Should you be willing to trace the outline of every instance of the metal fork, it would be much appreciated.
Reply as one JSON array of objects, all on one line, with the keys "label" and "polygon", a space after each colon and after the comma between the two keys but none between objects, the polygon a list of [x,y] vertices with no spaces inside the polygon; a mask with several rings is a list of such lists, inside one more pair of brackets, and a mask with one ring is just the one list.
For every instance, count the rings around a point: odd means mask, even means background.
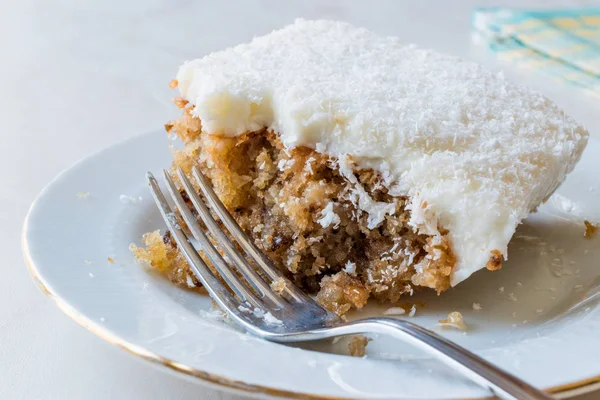
[{"label": "metal fork", "polygon": [[[226,257],[222,256],[201,227],[196,217],[187,205],[168,172],[164,171],[165,180],[168,190],[188,229],[183,229],[152,173],[147,174],[150,190],[166,224],[195,275],[202,283],[218,306],[236,323],[252,334],[267,340],[284,343],[317,340],[344,335],[370,333],[387,334],[421,348],[481,386],[489,389],[501,399],[552,399],[552,397],[493,365],[480,357],[429,330],[405,320],[390,318],[370,318],[347,322],[322,307],[282,275],[272,263],[253,243],[231,216],[213,190],[208,180],[196,167],[192,174],[200,188],[208,206],[194,188],[181,169],[177,171],[178,177],[196,212],[207,227],[214,242],[218,243]],[[190,232],[212,264],[211,270],[200,256],[188,236]],[[209,206],[246,254],[242,254],[213,217]],[[276,280],[286,283],[280,294],[271,288],[271,283]]]}]

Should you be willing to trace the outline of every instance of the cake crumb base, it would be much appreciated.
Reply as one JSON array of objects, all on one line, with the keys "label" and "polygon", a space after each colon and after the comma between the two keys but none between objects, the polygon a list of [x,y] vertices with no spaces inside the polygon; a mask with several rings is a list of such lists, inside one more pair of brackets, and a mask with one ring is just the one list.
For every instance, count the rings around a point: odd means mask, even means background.
[{"label": "cake crumb base", "polygon": [[[244,231],[291,282],[308,293],[316,293],[317,301],[326,308],[342,316],[352,309],[361,309],[371,297],[382,303],[396,304],[402,296],[411,295],[420,288],[431,288],[439,294],[450,287],[450,276],[456,261],[445,230],[433,235],[418,233],[409,223],[411,218],[410,197],[389,195],[380,174],[372,170],[359,169],[352,165],[340,166],[340,161],[306,147],[286,148],[277,133],[265,129],[233,137],[211,135],[202,131],[201,121],[191,114],[191,105],[177,101],[184,115],[165,125],[169,135],[176,135],[185,143],[182,150],[173,149],[173,171],[180,168],[188,175],[195,166],[209,179],[217,195]],[[195,285],[200,286],[168,232],[162,238],[157,231],[144,235],[145,247],[130,246],[138,261],[147,263],[177,284],[187,287],[191,276]],[[386,213],[375,222],[369,211],[361,207],[365,197],[369,204],[385,205]],[[272,282],[274,291],[284,291],[279,282]]]}]

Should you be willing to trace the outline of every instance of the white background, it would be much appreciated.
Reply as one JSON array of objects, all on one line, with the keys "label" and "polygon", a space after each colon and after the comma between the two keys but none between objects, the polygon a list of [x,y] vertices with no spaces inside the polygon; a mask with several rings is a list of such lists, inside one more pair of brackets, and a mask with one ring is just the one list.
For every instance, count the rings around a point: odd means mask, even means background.
[{"label": "white background", "polygon": [[[312,1],[253,1],[133,0],[109,1],[105,0],[0,1],[0,233],[0,399],[235,399],[239,397],[216,392],[159,371],[96,337],[61,313],[34,285],[27,272],[20,252],[20,229],[29,205],[43,186],[62,170],[88,154],[126,137],[156,129],[176,114],[167,85],[181,62],[249,39],[291,22],[296,17],[342,19],[428,47],[478,60],[496,69],[508,68],[508,77],[526,82],[543,91],[589,127],[593,137],[600,137],[600,101],[586,97],[578,91],[514,70],[474,47],[470,40],[470,17],[475,6],[511,4],[501,0],[493,4],[482,1]],[[587,2],[514,2],[512,6],[575,5]],[[589,400],[600,398],[600,392],[578,398]]]}]

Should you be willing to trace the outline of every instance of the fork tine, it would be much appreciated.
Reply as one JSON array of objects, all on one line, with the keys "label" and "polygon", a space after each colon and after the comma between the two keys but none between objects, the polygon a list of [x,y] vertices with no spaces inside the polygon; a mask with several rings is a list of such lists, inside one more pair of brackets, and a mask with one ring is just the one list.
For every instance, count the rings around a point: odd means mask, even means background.
[{"label": "fork tine", "polygon": [[172,234],[178,246],[188,262],[193,273],[199,279],[215,301],[223,310],[237,314],[237,302],[230,293],[217,278],[204,262],[189,241],[186,235],[176,221],[173,211],[162,193],[156,180],[152,174],[148,171],[147,176],[148,183],[153,197],[168,228]]},{"label": "fork tine", "polygon": [[274,267],[269,259],[256,247],[229,213],[212,188],[206,177],[194,166],[193,169],[193,174],[199,185],[204,195],[211,207],[239,244],[244,250],[272,280],[283,278],[286,282],[285,289],[295,300],[305,302],[314,302],[310,297],[305,294],[287,279]]},{"label": "fork tine", "polygon": [[196,219],[184,201],[179,191],[173,182],[166,170],[164,170],[164,178],[169,192],[181,214],[188,227],[212,263],[215,269],[227,284],[242,301],[247,301],[255,307],[264,308],[262,302],[236,274],[228,265],[209,240],[199,225]]},{"label": "fork tine", "polygon": [[274,303],[281,307],[285,304],[280,295],[277,295],[267,282],[258,274],[254,268],[235,247],[234,245],[218,225],[210,213],[207,207],[181,169],[178,169],[178,176],[185,190],[197,211],[215,240],[223,249],[231,261],[242,274],[248,283],[260,294],[264,295]]}]

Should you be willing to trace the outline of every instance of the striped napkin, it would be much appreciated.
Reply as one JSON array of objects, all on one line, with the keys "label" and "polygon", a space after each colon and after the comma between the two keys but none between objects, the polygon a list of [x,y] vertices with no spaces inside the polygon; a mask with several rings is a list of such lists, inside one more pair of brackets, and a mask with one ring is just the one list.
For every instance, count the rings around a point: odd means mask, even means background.
[{"label": "striped napkin", "polygon": [[483,8],[475,10],[472,22],[476,32],[476,38],[485,44],[502,59],[515,63],[520,66],[544,72],[560,82],[566,82],[581,88],[595,97],[600,98],[600,8],[551,10],[547,11],[520,10],[501,8]]}]

